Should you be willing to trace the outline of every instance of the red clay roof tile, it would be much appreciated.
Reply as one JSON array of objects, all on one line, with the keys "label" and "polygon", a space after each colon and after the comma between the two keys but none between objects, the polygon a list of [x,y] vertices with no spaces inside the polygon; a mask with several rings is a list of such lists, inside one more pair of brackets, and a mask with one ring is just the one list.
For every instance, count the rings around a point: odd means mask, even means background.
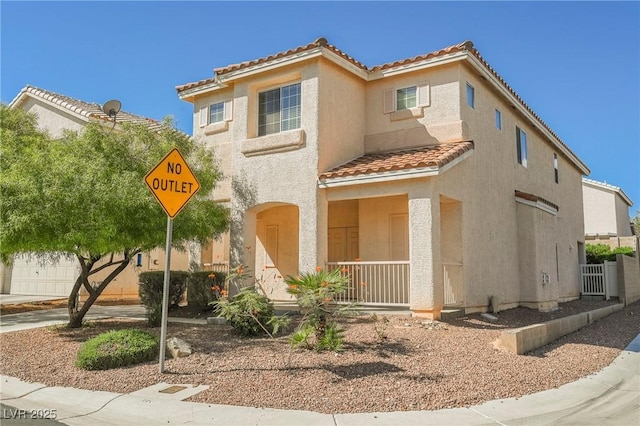
[{"label": "red clay roof tile", "polygon": [[325,172],[320,175],[320,179],[336,178],[377,173],[426,167],[435,167],[440,168],[459,157],[466,152],[473,149],[473,141],[460,141],[462,142],[449,143],[399,151],[366,154],[353,160]]}]

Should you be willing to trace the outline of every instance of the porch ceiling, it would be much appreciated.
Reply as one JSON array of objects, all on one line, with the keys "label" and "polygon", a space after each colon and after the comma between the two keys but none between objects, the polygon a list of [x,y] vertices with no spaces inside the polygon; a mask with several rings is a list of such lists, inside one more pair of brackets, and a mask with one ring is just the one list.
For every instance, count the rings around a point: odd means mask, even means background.
[{"label": "porch ceiling", "polygon": [[417,169],[437,171],[441,169],[466,153],[474,150],[473,141],[461,141],[418,148],[387,152],[366,154],[353,160],[322,173],[319,177],[320,181],[334,180],[356,176],[377,175],[399,171],[413,171]]}]

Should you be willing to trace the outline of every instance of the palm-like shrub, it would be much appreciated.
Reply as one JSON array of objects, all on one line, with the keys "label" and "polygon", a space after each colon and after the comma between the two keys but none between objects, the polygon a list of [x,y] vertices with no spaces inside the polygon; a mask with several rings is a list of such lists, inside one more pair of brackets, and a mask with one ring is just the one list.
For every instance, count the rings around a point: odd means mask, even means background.
[{"label": "palm-like shrub", "polygon": [[[329,272],[318,267],[315,272],[302,274],[296,277],[288,276],[285,280],[288,285],[287,291],[296,297],[297,301],[304,315],[300,325],[291,338],[292,346],[302,346],[319,350],[341,350],[343,346],[343,333],[334,321],[329,319],[348,311],[352,306],[337,306],[335,302],[336,296],[347,291],[350,280],[348,276],[338,269]],[[313,336],[314,342],[310,341]]]}]

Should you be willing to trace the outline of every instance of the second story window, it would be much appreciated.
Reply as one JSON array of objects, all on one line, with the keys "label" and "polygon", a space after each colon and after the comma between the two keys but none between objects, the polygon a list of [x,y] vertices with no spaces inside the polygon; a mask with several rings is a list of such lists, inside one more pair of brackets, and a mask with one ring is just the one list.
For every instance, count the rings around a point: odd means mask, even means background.
[{"label": "second story window", "polygon": [[523,130],[516,126],[516,133],[517,155],[517,159],[518,163],[527,168],[527,135]]},{"label": "second story window", "polygon": [[220,122],[224,120],[224,102],[218,102],[220,103],[215,103],[210,105],[209,112],[209,124],[214,123]]},{"label": "second story window", "polygon": [[501,111],[497,109],[495,109],[495,125],[498,130],[501,130],[502,128],[502,122],[501,115]]},{"label": "second story window", "polygon": [[559,183],[559,169],[558,158],[557,154],[554,153],[554,175],[555,183]]},{"label": "second story window", "polygon": [[383,94],[383,113],[387,114],[419,107],[425,107],[430,105],[430,89],[429,82],[422,82],[416,85],[395,89],[385,90]]},{"label": "second story window", "polygon": [[396,111],[405,110],[403,109],[413,108],[417,106],[417,89],[416,85],[411,87],[404,88],[396,90]]},{"label": "second story window", "polygon": [[200,114],[199,121],[200,127],[204,127],[208,125],[232,120],[232,100],[230,99],[222,102],[218,102],[203,106],[200,109]]},{"label": "second story window", "polygon": [[258,136],[262,136],[299,128],[301,124],[301,87],[300,83],[289,85],[259,93],[258,100]]},{"label": "second story window", "polygon": [[472,108],[475,108],[475,98],[474,87],[467,83],[466,86],[466,91],[467,105]]}]

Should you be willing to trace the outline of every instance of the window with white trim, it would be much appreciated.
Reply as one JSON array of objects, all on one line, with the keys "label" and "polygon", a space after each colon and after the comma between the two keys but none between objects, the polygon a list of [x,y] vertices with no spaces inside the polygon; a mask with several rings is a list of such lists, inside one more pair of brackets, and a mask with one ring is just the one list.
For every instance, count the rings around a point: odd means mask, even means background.
[{"label": "window with white trim", "polygon": [[475,98],[474,87],[472,86],[468,83],[466,83],[466,91],[467,105],[472,108],[475,108]]},{"label": "window with white trim", "polygon": [[559,183],[559,168],[558,157],[556,153],[554,153],[554,177],[555,183]]},{"label": "window with white trim", "polygon": [[526,168],[527,166],[527,136],[525,132],[516,125],[516,134],[517,156],[517,160],[519,164]]},{"label": "window with white trim", "polygon": [[495,125],[498,130],[502,130],[502,126],[501,111],[497,109],[495,109]]},{"label": "window with white trim", "polygon": [[300,128],[301,124],[301,83],[293,84],[262,92],[258,94],[258,136],[262,136]]},{"label": "window with white trim", "polygon": [[200,115],[199,119],[200,127],[208,126],[208,124],[212,124],[224,121],[231,121],[232,117],[232,100],[226,100],[226,101],[214,103],[209,105],[203,106],[200,109]]},{"label": "window with white trim", "polygon": [[385,114],[423,106],[428,106],[430,102],[429,87],[429,82],[424,82],[418,84],[418,85],[386,90],[383,95],[384,99],[383,111]]}]

